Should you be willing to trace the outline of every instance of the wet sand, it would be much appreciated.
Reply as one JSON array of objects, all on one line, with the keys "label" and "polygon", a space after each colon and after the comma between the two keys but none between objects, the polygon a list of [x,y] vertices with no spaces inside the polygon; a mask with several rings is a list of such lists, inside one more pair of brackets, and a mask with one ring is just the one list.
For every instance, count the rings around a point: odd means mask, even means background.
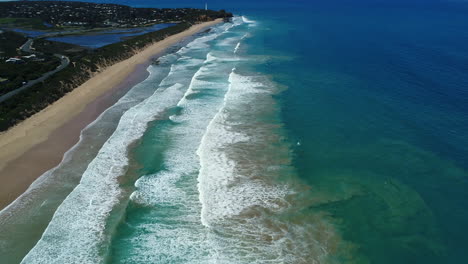
[{"label": "wet sand", "polygon": [[158,56],[168,48],[188,37],[222,21],[221,19],[196,25],[183,32],[169,37],[148,47],[130,58],[111,66],[45,109],[0,135],[0,210],[7,206],[26,190],[32,182],[45,172],[58,165],[62,159],[65,152],[78,142],[81,130],[97,118],[102,112],[113,104],[132,87],[146,78],[148,74],[146,69],[151,62],[151,59]]}]

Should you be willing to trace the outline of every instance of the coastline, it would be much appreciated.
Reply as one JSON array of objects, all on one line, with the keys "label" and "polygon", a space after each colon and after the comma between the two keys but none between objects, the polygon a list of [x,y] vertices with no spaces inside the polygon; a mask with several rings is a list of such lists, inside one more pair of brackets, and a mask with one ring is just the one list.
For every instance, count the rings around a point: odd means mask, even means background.
[{"label": "coastline", "polygon": [[163,40],[155,43],[144,49],[128,59],[112,65],[43,110],[5,132],[0,134],[0,180],[0,211],[20,195],[42,174],[60,163],[65,152],[75,145],[79,140],[81,130],[96,119],[99,115],[114,103],[133,86],[145,79],[148,73],[144,70],[151,63],[151,59],[159,55],[172,46],[186,38],[214,25],[221,23],[222,19],[216,20],[195,25],[183,32],[170,36]]}]

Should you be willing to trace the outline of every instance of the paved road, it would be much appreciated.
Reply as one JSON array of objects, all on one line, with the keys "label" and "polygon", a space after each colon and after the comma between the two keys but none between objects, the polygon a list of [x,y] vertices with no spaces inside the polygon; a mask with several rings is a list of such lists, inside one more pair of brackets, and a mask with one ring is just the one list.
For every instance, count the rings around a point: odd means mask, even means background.
[{"label": "paved road", "polygon": [[33,52],[32,50],[32,46],[34,39],[31,38],[27,40],[27,42],[20,47],[21,50],[28,53],[32,53]]},{"label": "paved road", "polygon": [[[59,54],[54,54],[54,56],[58,57],[61,61],[61,63],[55,70],[45,73],[40,77],[37,79],[29,81],[24,85],[21,87],[1,96],[0,97],[0,103],[1,103],[9,99],[19,93],[31,87],[32,86],[45,80],[54,74],[62,70],[68,66],[70,62],[69,58],[63,55]],[[28,41],[19,48],[24,52],[33,53],[32,45],[34,40],[32,39],[28,39]]]}]

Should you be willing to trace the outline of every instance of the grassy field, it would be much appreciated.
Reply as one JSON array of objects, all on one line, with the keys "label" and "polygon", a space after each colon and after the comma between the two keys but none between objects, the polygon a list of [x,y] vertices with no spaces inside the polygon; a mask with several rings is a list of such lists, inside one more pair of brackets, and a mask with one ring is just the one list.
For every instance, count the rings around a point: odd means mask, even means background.
[{"label": "grassy field", "polygon": [[48,27],[44,25],[43,21],[39,18],[0,18],[0,26],[5,27],[11,27],[26,28],[39,30],[43,30],[48,29]]}]

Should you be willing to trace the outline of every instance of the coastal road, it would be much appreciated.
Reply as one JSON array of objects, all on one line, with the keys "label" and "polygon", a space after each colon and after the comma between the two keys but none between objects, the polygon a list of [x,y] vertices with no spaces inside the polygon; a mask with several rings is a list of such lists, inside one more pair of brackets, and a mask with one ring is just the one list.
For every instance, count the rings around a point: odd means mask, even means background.
[{"label": "coastal road", "polygon": [[31,39],[28,39],[26,43],[21,46],[20,49],[21,50],[28,53],[33,53],[32,48],[32,46],[34,39],[30,38]]},{"label": "coastal road", "polygon": [[[54,74],[62,70],[67,67],[70,63],[70,62],[69,58],[63,55],[59,54],[54,54],[54,56],[59,58],[61,62],[61,63],[57,68],[53,70],[43,74],[42,76],[37,79],[29,81],[26,84],[19,88],[10,92],[0,96],[0,103],[1,103],[9,99],[19,93],[31,87],[36,84],[45,80]],[[28,41],[19,48],[24,52],[33,53],[33,47],[32,49],[33,39],[28,39]]]}]

